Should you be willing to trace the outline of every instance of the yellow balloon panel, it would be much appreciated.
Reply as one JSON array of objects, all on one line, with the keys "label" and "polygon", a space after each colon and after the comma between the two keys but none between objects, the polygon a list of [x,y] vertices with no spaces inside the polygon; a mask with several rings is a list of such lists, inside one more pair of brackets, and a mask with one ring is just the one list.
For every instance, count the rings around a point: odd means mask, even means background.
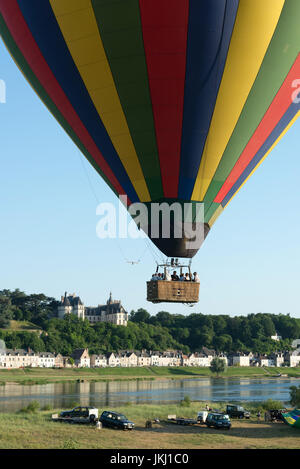
[{"label": "yellow balloon panel", "polygon": [[118,95],[108,61],[105,52],[90,0],[50,0],[51,5],[70,53],[101,119],[141,201],[150,201],[150,196],[134,146]]},{"label": "yellow balloon panel", "polygon": [[216,103],[209,132],[207,138],[191,200],[203,200],[209,185],[213,177],[244,106],[255,79],[258,73],[279,19],[285,0],[241,0],[238,9],[223,76]]}]

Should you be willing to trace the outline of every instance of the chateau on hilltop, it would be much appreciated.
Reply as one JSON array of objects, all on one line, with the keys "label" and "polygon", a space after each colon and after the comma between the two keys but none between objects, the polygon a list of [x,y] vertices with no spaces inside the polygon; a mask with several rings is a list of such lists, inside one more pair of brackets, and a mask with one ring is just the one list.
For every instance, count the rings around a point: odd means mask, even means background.
[{"label": "chateau on hilltop", "polygon": [[76,294],[68,295],[66,291],[64,296],[61,297],[61,301],[58,307],[58,317],[61,318],[68,314],[73,314],[79,318],[83,319],[87,319],[90,323],[94,324],[98,322],[108,322],[114,324],[127,326],[128,318],[128,314],[123,307],[120,300],[113,300],[111,294],[105,305],[99,305],[96,307],[85,307],[79,296],[74,295]]}]

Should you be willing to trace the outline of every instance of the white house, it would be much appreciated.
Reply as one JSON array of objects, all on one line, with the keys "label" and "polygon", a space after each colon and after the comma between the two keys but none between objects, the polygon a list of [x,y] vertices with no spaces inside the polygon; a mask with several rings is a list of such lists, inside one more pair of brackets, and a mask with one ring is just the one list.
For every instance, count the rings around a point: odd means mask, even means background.
[{"label": "white house", "polygon": [[140,352],[135,352],[137,356],[137,366],[151,366],[151,357],[149,353],[147,351],[143,350]]},{"label": "white house", "polygon": [[276,341],[278,341],[282,340],[282,337],[277,334],[277,333],[276,331],[275,335],[271,336],[271,340],[272,339]]},{"label": "white house", "polygon": [[210,366],[210,361],[211,363],[212,357],[207,356],[202,353],[195,353],[194,356],[193,361],[192,361],[194,366],[202,367],[206,367]]},{"label": "white house", "polygon": [[162,354],[168,358],[168,365],[166,366],[180,366],[181,364],[181,353],[177,351],[174,351],[170,350],[165,352]]},{"label": "white house", "polygon": [[120,365],[120,366],[125,367],[132,367],[137,366],[138,362],[138,360],[137,356],[134,352],[126,351],[122,351],[118,353],[118,354]]},{"label": "white house", "polygon": [[292,343],[292,345],[291,343],[292,348],[297,349],[295,348],[300,348],[300,339],[295,339]]},{"label": "white house", "polygon": [[290,368],[291,367],[296,367],[300,366],[300,352],[297,350],[288,354],[288,359]]},{"label": "white house", "polygon": [[51,353],[46,352],[42,352],[38,354],[38,366],[41,367],[47,368],[51,368],[55,366],[55,355]]},{"label": "white house", "polygon": [[90,367],[90,357],[88,351],[88,349],[77,349],[73,352],[72,356],[73,360],[74,358],[75,366],[80,367]]},{"label": "white house", "polygon": [[1,350],[0,355],[0,367],[5,368],[17,368],[32,367],[36,367],[40,366],[39,363],[39,354],[36,353],[30,350],[26,351],[22,349],[16,349],[12,350],[8,349],[5,351]]},{"label": "white house", "polygon": [[114,354],[115,353],[111,353],[107,355],[107,366],[112,367],[120,366],[120,358],[119,356]]},{"label": "white house", "polygon": [[271,367],[275,366],[275,362],[274,358],[264,355],[260,355],[258,359],[259,366],[264,367]]},{"label": "white house", "polygon": [[191,364],[191,365],[201,367],[209,367],[211,363],[211,362],[215,356],[215,351],[213,350],[208,349],[205,347],[203,347],[201,352],[196,352],[192,355],[190,360]]},{"label": "white house", "polygon": [[192,355],[188,355],[182,354],[181,359],[182,360],[181,363],[182,366],[191,366],[191,360],[193,357],[193,353]]},{"label": "white house", "polygon": [[0,350],[0,368],[6,368],[6,351],[4,350]]},{"label": "white house", "polygon": [[158,360],[159,366],[163,366],[165,367],[170,366],[170,356],[166,353],[164,352],[159,355],[159,359]]},{"label": "white house", "polygon": [[150,352],[151,360],[151,366],[159,366],[160,364],[160,353],[156,351],[152,351],[154,352]]},{"label": "white house", "polygon": [[281,367],[285,360],[284,357],[284,353],[282,352],[274,352],[276,353],[272,353],[270,356],[274,362],[274,366],[277,367]]},{"label": "white house", "polygon": [[232,356],[232,365],[235,366],[250,366],[250,355],[246,354],[237,354]]},{"label": "white house", "polygon": [[101,354],[100,355],[93,354],[90,358],[90,366],[93,367],[101,367],[103,368],[107,366],[107,359],[105,355]]}]

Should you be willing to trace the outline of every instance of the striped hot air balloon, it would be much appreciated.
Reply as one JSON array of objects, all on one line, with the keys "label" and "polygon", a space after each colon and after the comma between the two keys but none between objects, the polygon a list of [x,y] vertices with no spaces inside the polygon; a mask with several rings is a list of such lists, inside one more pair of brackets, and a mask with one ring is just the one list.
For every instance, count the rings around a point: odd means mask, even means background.
[{"label": "striped hot air balloon", "polygon": [[[300,0],[0,0],[0,33],[14,60],[41,99],[96,170],[117,195],[127,194],[128,206],[136,202],[200,202],[204,204],[205,235],[229,202],[299,116],[300,108]],[[180,241],[152,239],[166,255],[192,257],[196,252],[184,250]]]},{"label": "striped hot air balloon", "polygon": [[295,428],[299,428],[300,430],[300,409],[298,409],[296,408],[289,412],[285,413],[282,414],[283,418],[283,421],[289,425]]}]

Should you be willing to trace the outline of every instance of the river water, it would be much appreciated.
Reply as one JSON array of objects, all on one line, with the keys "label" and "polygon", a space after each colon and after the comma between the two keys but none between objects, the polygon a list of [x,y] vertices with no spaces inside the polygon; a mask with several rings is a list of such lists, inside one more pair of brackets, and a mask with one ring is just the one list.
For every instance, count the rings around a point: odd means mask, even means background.
[{"label": "river water", "polygon": [[188,395],[192,401],[220,401],[227,402],[250,401],[261,401],[269,399],[279,400],[288,404],[290,393],[289,387],[293,385],[299,386],[300,381],[296,378],[200,378],[196,379],[170,380],[153,380],[119,381],[72,383],[55,383],[39,385],[29,385],[7,384],[0,387],[0,412],[14,412],[26,406],[33,400],[39,401],[41,407],[49,405],[53,408],[68,408],[76,402],[81,405],[86,405],[100,407],[112,407],[128,403],[137,404],[147,403],[156,404],[177,403]]}]

